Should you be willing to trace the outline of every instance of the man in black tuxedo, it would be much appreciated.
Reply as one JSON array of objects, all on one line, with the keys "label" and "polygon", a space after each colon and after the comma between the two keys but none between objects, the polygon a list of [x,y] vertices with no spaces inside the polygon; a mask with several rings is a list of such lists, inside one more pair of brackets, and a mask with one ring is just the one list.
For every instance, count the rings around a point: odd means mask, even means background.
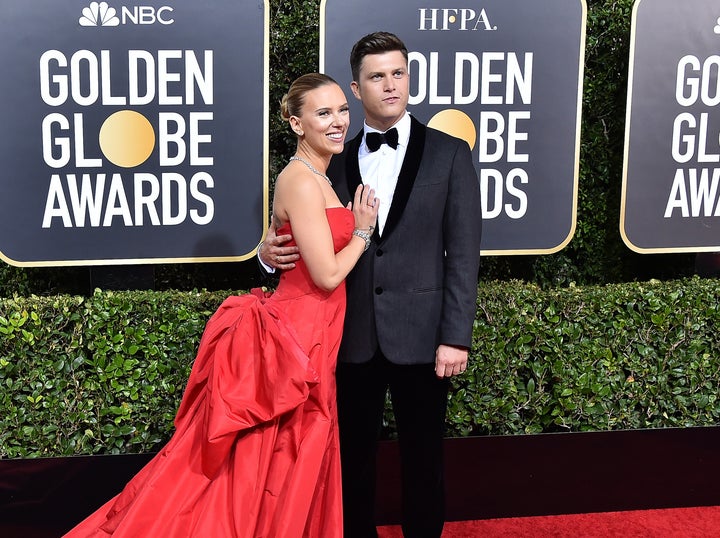
[{"label": "man in black tuxedo", "polygon": [[[346,538],[377,538],[374,516],[375,492],[375,455],[382,422],[386,394],[389,389],[397,426],[401,458],[403,529],[405,538],[440,538],[444,521],[444,497],[442,443],[450,377],[466,370],[475,314],[482,218],[479,185],[466,142],[425,126],[407,112],[409,86],[407,49],[400,39],[388,32],[377,32],[363,37],[353,48],[350,61],[353,77],[352,92],[362,103],[365,115],[364,130],[346,144],[344,152],[332,158],[328,172],[340,200],[346,205],[360,182],[372,186],[380,200],[379,220],[369,247],[347,279],[347,309],[336,374],[343,484],[344,534]],[[272,227],[259,251],[260,259],[279,269],[291,268],[297,259],[296,248],[280,246],[290,237],[276,236]]]}]

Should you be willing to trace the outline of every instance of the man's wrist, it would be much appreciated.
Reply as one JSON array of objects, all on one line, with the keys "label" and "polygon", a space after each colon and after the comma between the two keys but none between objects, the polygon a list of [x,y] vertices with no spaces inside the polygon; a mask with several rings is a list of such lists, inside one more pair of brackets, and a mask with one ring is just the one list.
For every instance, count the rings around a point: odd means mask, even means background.
[{"label": "man's wrist", "polygon": [[260,254],[262,247],[264,244],[264,240],[260,242],[256,248],[256,251],[258,262],[265,271],[270,274],[275,274],[275,268],[266,264],[263,260]]}]

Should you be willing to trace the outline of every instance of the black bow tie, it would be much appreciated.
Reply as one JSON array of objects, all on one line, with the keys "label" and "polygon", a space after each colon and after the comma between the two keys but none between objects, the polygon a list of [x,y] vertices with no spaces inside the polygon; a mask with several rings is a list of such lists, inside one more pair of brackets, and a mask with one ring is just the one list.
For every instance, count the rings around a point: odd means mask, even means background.
[{"label": "black bow tie", "polygon": [[370,152],[378,150],[380,146],[384,143],[388,144],[391,148],[396,149],[398,145],[398,133],[396,128],[392,128],[384,133],[374,132],[368,132],[366,135],[366,144]]}]

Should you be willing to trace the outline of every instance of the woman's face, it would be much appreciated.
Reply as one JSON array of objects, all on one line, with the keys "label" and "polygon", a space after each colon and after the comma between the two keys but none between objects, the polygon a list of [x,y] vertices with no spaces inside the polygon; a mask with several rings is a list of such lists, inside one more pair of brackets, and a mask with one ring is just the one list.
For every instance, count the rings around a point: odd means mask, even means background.
[{"label": "woman's face", "polygon": [[336,84],[325,84],[306,93],[300,117],[291,116],[291,124],[294,130],[302,132],[304,137],[302,141],[313,149],[317,154],[336,154],[342,151],[347,131],[350,121],[347,100],[341,88]]}]

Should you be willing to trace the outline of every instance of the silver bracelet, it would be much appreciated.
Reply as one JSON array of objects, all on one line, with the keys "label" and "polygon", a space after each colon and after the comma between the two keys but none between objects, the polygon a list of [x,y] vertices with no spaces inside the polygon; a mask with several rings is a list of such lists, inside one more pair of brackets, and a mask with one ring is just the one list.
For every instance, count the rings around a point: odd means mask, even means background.
[{"label": "silver bracelet", "polygon": [[364,253],[369,248],[371,241],[371,234],[366,231],[357,228],[353,230],[352,235],[359,237],[365,241]]}]

